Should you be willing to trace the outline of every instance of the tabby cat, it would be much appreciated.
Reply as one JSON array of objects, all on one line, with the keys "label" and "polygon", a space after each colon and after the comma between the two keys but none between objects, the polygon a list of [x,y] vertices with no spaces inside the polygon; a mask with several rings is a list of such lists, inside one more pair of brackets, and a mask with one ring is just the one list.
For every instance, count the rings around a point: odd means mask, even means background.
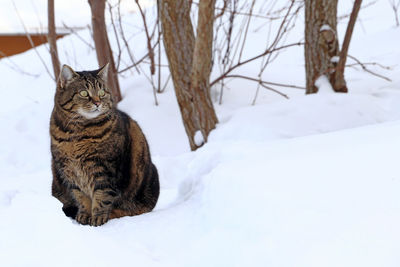
[{"label": "tabby cat", "polygon": [[108,64],[98,70],[75,72],[71,67],[63,65],[56,91],[53,111],[51,117],[50,126],[53,180],[52,185],[52,195],[63,203],[63,210],[66,215],[85,225],[99,226],[114,218],[136,215],[151,211],[156,204],[159,194],[159,183],[157,170],[151,159],[148,145],[144,135],[137,123],[126,114],[117,109],[111,92],[107,87],[107,80]]}]

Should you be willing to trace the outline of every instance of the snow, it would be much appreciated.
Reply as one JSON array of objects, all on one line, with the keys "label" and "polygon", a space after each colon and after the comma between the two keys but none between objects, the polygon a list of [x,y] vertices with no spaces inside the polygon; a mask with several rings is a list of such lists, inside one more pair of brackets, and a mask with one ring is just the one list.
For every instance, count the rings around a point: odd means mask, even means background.
[{"label": "snow", "polygon": [[[400,55],[397,44],[400,40],[400,29],[392,27],[393,21],[370,19],[389,17],[392,11],[381,0],[374,7],[359,11],[365,31],[357,23],[349,53],[365,62],[376,62],[391,67],[391,71],[368,65],[373,70],[392,79],[390,83],[358,69],[347,68],[345,75],[350,94],[325,93],[305,96],[302,90],[282,89],[291,99],[286,99],[266,90],[260,91],[255,106],[251,105],[257,84],[241,80],[233,80],[225,90],[221,106],[214,102],[219,120],[217,127],[210,135],[207,143],[195,152],[191,153],[171,82],[164,93],[157,95],[159,105],[155,107],[152,88],[144,76],[136,73],[120,77],[123,100],[118,106],[138,121],[148,139],[153,159],[159,171],[161,187],[160,199],[154,211],[143,215],[112,220],[100,227],[81,226],[63,215],[59,201],[50,195],[51,179],[48,125],[54,97],[54,84],[32,51],[0,61],[2,103],[0,107],[0,226],[0,266],[7,266],[299,266],[400,267],[400,182],[398,162],[400,151]],[[295,84],[304,84],[304,52],[300,47],[283,52],[270,68],[265,79]],[[58,40],[61,61],[77,70],[97,68],[96,54],[75,35]],[[138,35],[134,53],[145,51],[145,44]],[[259,64],[254,64],[240,71],[257,75]],[[51,62],[45,46],[37,48],[47,63]],[[22,74],[10,68],[11,62],[34,76]],[[90,33],[84,29],[79,35],[90,42]],[[321,89],[328,86],[325,80],[318,80]],[[213,88],[212,95],[218,96],[219,88]],[[299,26],[293,34],[301,34],[301,22]],[[257,33],[249,34],[249,38],[257,38]],[[248,54],[257,50],[251,45]],[[339,36],[343,34],[343,27],[339,27]]]},{"label": "snow", "polygon": [[333,93],[334,91],[331,84],[330,83],[328,77],[325,75],[321,75],[321,76],[317,78],[315,82],[315,86],[318,88],[318,92],[321,93]]},{"label": "snow", "polygon": [[338,63],[340,59],[340,57],[338,56],[333,56],[330,61],[333,63]]},{"label": "snow", "polygon": [[330,25],[326,24],[323,24],[320,28],[320,32],[327,31],[332,31],[332,27],[331,29]]},{"label": "snow", "polygon": [[194,141],[197,146],[200,146],[204,144],[204,139],[202,134],[201,131],[198,130],[198,132],[197,130],[194,136]]}]

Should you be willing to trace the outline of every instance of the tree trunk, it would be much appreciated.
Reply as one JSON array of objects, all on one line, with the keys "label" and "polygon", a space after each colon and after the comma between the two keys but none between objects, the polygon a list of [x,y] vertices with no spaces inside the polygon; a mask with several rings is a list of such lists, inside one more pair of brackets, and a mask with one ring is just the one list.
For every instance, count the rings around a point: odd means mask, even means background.
[{"label": "tree trunk", "polygon": [[54,5],[54,0],[48,0],[48,35],[47,35],[50,48],[50,53],[53,67],[54,75],[56,83],[58,82],[58,78],[60,73],[60,64],[58,56],[56,40],[57,39],[55,26]]},{"label": "tree trunk", "polygon": [[[339,50],[336,25],[337,25],[337,0],[305,0],[305,48],[306,82],[306,94],[317,93],[318,89],[315,85],[315,81],[322,75],[326,75],[332,84],[334,83],[335,79],[336,66],[339,59]],[[347,92],[347,88],[343,77],[341,88],[342,92]]]},{"label": "tree trunk", "polygon": [[340,54],[340,58],[336,68],[335,74],[332,83],[333,89],[337,92],[346,92],[348,91],[344,77],[344,72],[347,56],[351,38],[356,20],[361,6],[362,0],[355,0],[352,12],[350,16],[343,43],[342,48]]},{"label": "tree trunk", "polygon": [[108,81],[108,86],[112,89],[113,96],[116,101],[121,101],[121,96],[117,73],[115,65],[111,48],[109,42],[106,28],[105,19],[105,0],[88,0],[91,10],[92,15],[92,19],[93,37],[96,49],[96,53],[98,61],[100,67],[105,65],[109,62]]},{"label": "tree trunk", "polygon": [[[201,0],[199,4],[199,16],[197,32],[197,37],[195,40],[192,24],[190,18],[191,1],[183,0],[162,0],[159,5],[163,30],[163,38],[176,95],[182,118],[192,151],[196,149],[206,142],[210,132],[215,126],[218,121],[211,101],[209,81],[211,65],[213,30],[214,12],[215,0]],[[201,131],[202,140],[195,140],[195,136],[200,134],[196,133]]]},{"label": "tree trunk", "polygon": [[195,104],[197,105],[197,109],[199,113],[199,120],[201,133],[202,133],[204,142],[207,142],[209,133],[214,129],[218,121],[212,102],[210,94],[210,85],[209,81],[212,67],[211,60],[212,62],[213,32],[215,4],[215,0],[202,0],[199,2],[198,19],[196,39],[193,56],[193,61],[191,77],[191,84],[192,90],[196,98]]}]

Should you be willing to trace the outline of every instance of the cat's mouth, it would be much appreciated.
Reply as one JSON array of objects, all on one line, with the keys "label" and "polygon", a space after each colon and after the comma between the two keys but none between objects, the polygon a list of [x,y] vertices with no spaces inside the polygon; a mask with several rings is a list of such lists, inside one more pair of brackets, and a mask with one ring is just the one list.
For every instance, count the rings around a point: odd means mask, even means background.
[{"label": "cat's mouth", "polygon": [[80,108],[76,111],[82,116],[87,119],[93,119],[97,117],[103,113],[102,109],[101,111],[101,106],[97,106],[92,109],[93,110],[88,111],[81,108]]}]

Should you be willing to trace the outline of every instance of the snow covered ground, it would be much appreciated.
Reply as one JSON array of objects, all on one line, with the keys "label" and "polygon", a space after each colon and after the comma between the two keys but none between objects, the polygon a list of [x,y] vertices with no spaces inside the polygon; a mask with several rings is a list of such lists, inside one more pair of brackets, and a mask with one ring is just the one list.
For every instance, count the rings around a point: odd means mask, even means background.
[{"label": "snow covered ground", "polygon": [[[113,220],[101,227],[81,226],[63,215],[60,202],[50,195],[51,178],[48,124],[53,103],[54,85],[33,51],[11,58],[12,62],[35,76],[25,75],[11,69],[9,60],[0,61],[1,84],[0,125],[0,266],[275,266],[336,266],[374,266],[400,267],[400,65],[400,29],[392,28],[394,21],[389,7],[380,0],[374,8],[361,10],[362,26],[358,24],[349,52],[364,62],[376,62],[390,66],[393,70],[383,70],[376,66],[370,68],[392,79],[390,83],[362,71],[349,68],[346,72],[350,93],[345,95],[328,92],[305,97],[301,91],[291,89],[284,90],[291,98],[287,100],[267,91],[261,91],[255,106],[251,106],[256,85],[242,81],[233,82],[225,92],[222,105],[215,104],[220,122],[216,130],[211,133],[208,144],[195,152],[190,152],[171,85],[158,98],[160,105],[155,107],[150,84],[141,76],[127,76],[120,79],[124,97],[119,107],[138,121],[148,138],[154,160],[160,172],[161,196],[155,210],[149,214]],[[281,55],[268,72],[273,81],[300,84],[304,82],[303,52],[301,47],[292,49]],[[96,54],[74,35],[58,41],[61,60],[78,69],[93,69],[97,67]],[[37,50],[50,62],[45,46]],[[83,31],[80,35],[90,40],[88,32]],[[252,68],[257,76],[258,65]]]}]

